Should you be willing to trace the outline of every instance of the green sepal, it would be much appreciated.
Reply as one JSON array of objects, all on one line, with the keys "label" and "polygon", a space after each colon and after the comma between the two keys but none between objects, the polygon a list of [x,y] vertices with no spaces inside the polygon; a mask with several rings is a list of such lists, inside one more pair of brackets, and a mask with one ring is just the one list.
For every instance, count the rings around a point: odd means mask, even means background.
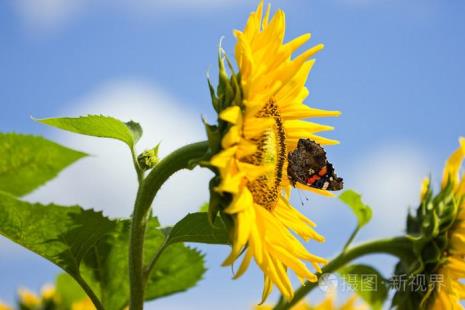
[{"label": "green sepal", "polygon": [[214,109],[218,114],[220,111],[220,104],[219,99],[216,95],[216,93],[209,76],[207,74],[207,81],[211,98],[213,107],[214,107]]},{"label": "green sepal", "polygon": [[218,55],[219,77],[219,83],[217,89],[217,95],[220,101],[220,111],[222,111],[230,106],[233,102],[235,96],[233,88],[230,83],[230,79],[224,65],[224,61],[226,56],[222,48],[220,46]]},{"label": "green sepal", "polygon": [[214,189],[220,184],[220,178],[219,176],[215,176],[210,180],[209,185],[209,191],[210,195],[208,213],[208,218],[211,225],[216,222],[215,221],[219,211],[221,210],[221,198],[220,194]]},{"label": "green sepal", "polygon": [[207,135],[209,146],[209,147],[211,154],[217,154],[221,149],[221,137],[219,129],[220,128],[216,125],[211,125],[203,118],[202,117],[202,121],[205,127],[205,128]]},{"label": "green sepal", "polygon": [[[222,140],[232,126],[218,117],[216,125],[212,125],[203,120],[207,135],[209,144],[209,150],[203,161],[197,162],[202,166],[206,167],[212,171],[215,175],[211,180],[209,186],[210,192],[210,196],[208,214],[208,218],[211,225],[214,225],[218,215],[220,213],[223,223],[231,233],[233,225],[231,216],[227,215],[222,212],[231,202],[231,195],[218,193],[215,189],[220,183],[220,177],[218,169],[210,164],[211,157],[222,151]],[[236,73],[230,60],[221,46],[221,41],[218,50],[218,83],[216,92],[209,78],[207,78],[213,106],[218,115],[225,109],[232,106],[238,106],[242,107],[242,99],[241,77],[240,73]]]},{"label": "green sepal", "polygon": [[[429,186],[423,195],[422,200],[415,214],[409,214],[407,218],[407,232],[414,241],[413,246],[414,257],[409,260],[409,262],[401,261],[396,265],[395,275],[407,275],[412,277],[418,275],[424,275],[427,277],[436,273],[447,257],[443,255],[448,252],[449,244],[449,233],[456,220],[460,201],[459,202],[454,192],[452,183],[448,182],[445,187],[442,188],[438,194],[434,195],[431,187]],[[428,304],[430,295],[434,293],[429,289],[421,292],[405,292],[397,291],[391,304],[399,309],[416,309],[421,308]]]}]

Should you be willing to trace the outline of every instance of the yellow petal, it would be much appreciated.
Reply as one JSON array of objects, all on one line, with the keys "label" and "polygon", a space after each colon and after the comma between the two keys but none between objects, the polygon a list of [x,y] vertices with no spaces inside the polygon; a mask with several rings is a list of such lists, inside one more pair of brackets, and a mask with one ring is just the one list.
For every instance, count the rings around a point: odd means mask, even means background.
[{"label": "yellow petal", "polygon": [[251,118],[246,121],[244,125],[244,133],[246,137],[251,138],[261,135],[264,131],[268,129],[273,128],[274,122],[275,121],[271,118]]},{"label": "yellow petal", "polygon": [[210,162],[213,166],[215,166],[219,168],[223,168],[227,166],[234,157],[235,154],[237,150],[237,146],[236,148],[235,146],[228,149],[226,149],[217,154],[213,156]]},{"label": "yellow petal", "polygon": [[264,303],[270,294],[271,294],[272,290],[272,282],[270,278],[265,274],[264,275],[264,286],[262,294],[262,299],[260,303],[260,304]]},{"label": "yellow petal", "polygon": [[306,33],[292,40],[284,45],[285,48],[289,50],[289,56],[304,44],[311,39],[311,35],[310,33]]},{"label": "yellow petal", "polygon": [[318,132],[332,130],[334,129],[334,127],[320,124],[316,123],[298,120],[288,120],[284,122],[284,126],[286,133],[289,138],[297,138],[295,139],[303,138],[307,136]]},{"label": "yellow petal", "polygon": [[453,256],[449,257],[448,256],[447,267],[448,270],[453,272],[456,276],[461,278],[465,277],[465,261],[462,260],[464,259],[457,258]]},{"label": "yellow petal", "polygon": [[240,173],[232,174],[230,173],[224,176],[223,177],[219,186],[217,188],[216,186],[216,191],[221,192],[225,192],[234,194],[239,192],[240,189],[243,182],[244,174],[243,172],[238,172]]},{"label": "yellow petal", "polygon": [[230,205],[223,211],[229,214],[232,214],[244,211],[247,208],[251,208],[253,203],[253,199],[252,195],[248,189],[244,187],[240,193],[235,195],[233,200]]},{"label": "yellow petal", "polygon": [[221,119],[228,122],[232,124],[237,124],[239,120],[240,122],[242,112],[239,106],[231,106],[233,107],[229,107],[222,111],[219,116],[220,118]]},{"label": "yellow petal", "polygon": [[420,196],[420,200],[422,200],[424,199],[426,194],[428,190],[430,185],[430,181],[429,177],[425,177],[427,178],[424,178],[421,185]]},{"label": "yellow petal", "polygon": [[291,253],[279,246],[274,246],[270,248],[275,255],[278,259],[280,261],[285,265],[291,269],[299,276],[313,282],[317,280],[316,275],[310,272],[303,262],[298,259]]},{"label": "yellow petal", "polygon": [[269,4],[267,5],[267,9],[264,19],[263,17],[262,28],[266,28],[268,25],[270,14],[271,8],[271,4]]},{"label": "yellow petal", "polygon": [[238,147],[237,152],[237,156],[238,158],[242,158],[253,154],[257,151],[257,144],[249,141],[247,139],[243,138],[242,138],[237,146]]},{"label": "yellow petal", "polygon": [[234,262],[240,254],[246,243],[248,239],[252,224],[253,224],[250,218],[249,213],[246,209],[244,212],[241,212],[236,215],[234,230],[235,228],[233,242],[231,251],[229,255],[221,265],[226,266],[233,264]]},{"label": "yellow petal", "polygon": [[337,140],[330,139],[315,135],[311,134],[308,134],[303,137],[297,138],[288,138],[287,137],[286,142],[288,149],[289,150],[293,150],[297,147],[298,141],[302,138],[307,138],[319,144],[324,145],[334,145],[339,144],[339,141]]},{"label": "yellow petal", "polygon": [[231,126],[226,134],[221,141],[223,149],[226,149],[240,142],[241,138],[241,134],[239,126]]},{"label": "yellow petal", "polygon": [[291,105],[284,108],[281,112],[281,117],[284,119],[299,119],[303,118],[324,117],[337,117],[342,113],[338,111],[333,111],[311,108],[303,104],[299,104],[297,105]]},{"label": "yellow petal", "polygon": [[250,181],[251,182],[258,178],[258,177],[266,175],[274,171],[274,165],[270,164],[266,165],[258,166],[247,163],[241,162],[239,162],[238,165],[239,169],[246,172],[246,176],[249,182]]},{"label": "yellow petal", "polygon": [[325,190],[318,189],[305,185],[301,183],[296,183],[296,188],[304,190],[313,192],[327,197],[335,197],[335,194],[329,191]]},{"label": "yellow petal", "polygon": [[248,268],[248,267],[250,264],[253,257],[253,250],[249,247],[246,251],[245,256],[243,259],[239,268],[235,274],[233,278],[234,279],[236,279],[243,275]]},{"label": "yellow petal", "polygon": [[460,167],[465,156],[465,138],[461,137],[459,140],[460,146],[452,154],[446,162],[443,175],[442,184],[443,189],[449,180],[454,184],[454,188],[459,182],[459,173]]}]

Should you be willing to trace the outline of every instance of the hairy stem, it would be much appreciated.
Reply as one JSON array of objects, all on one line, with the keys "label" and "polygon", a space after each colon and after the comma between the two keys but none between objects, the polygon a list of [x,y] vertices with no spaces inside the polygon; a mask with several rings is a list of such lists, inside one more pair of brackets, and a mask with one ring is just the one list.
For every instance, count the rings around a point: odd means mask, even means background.
[{"label": "hairy stem", "polygon": [[130,310],[143,310],[145,285],[144,276],[144,264],[143,257],[144,239],[148,215],[153,201],[162,184],[166,182],[168,178],[176,172],[183,169],[189,168],[189,161],[193,159],[199,158],[204,155],[208,148],[208,142],[198,142],[180,148],[169,155],[162,160],[155,166],[145,179],[141,181],[138,190],[133,213],[130,235],[129,258],[130,299]]},{"label": "hairy stem", "polygon": [[139,164],[137,160],[137,156],[136,152],[134,148],[131,148],[131,154],[133,162],[133,164],[137,174],[137,177],[139,185],[141,184],[143,180],[144,174],[143,170],[141,169]]},{"label": "hairy stem", "polygon": [[[377,240],[364,243],[346,250],[340,254],[322,268],[322,274],[327,273],[331,273],[336,271],[350,262],[360,257],[371,254],[389,254],[397,257],[401,259],[405,259],[405,253],[412,251],[412,240],[407,237],[403,236],[393,238]],[[317,282],[313,283],[307,283],[305,285],[300,287],[295,293],[293,299],[287,302],[281,297],[278,303],[273,309],[278,310],[282,310],[289,309],[304,297],[314,288],[319,284]]]},{"label": "hairy stem", "polygon": [[79,275],[74,277],[76,281],[80,284],[81,287],[85,292],[91,300],[97,310],[104,310],[104,308],[101,302],[97,296],[84,279]]}]

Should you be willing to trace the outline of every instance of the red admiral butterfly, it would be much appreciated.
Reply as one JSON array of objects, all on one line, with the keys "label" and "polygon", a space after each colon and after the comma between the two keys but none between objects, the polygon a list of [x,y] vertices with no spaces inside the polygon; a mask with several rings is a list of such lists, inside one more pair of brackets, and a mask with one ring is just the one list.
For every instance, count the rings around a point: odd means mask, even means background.
[{"label": "red admiral butterfly", "polygon": [[327,161],[325,150],[317,143],[309,139],[300,139],[296,149],[288,154],[288,177],[294,187],[297,182],[314,188],[333,191],[340,190],[343,188],[343,179],[338,177],[337,176],[331,163]]}]

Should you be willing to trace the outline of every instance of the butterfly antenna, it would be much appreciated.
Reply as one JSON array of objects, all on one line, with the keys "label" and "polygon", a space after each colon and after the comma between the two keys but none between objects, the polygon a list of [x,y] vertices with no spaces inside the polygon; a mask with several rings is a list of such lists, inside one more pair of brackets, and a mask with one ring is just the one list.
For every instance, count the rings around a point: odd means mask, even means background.
[{"label": "butterfly antenna", "polygon": [[[301,204],[302,208],[304,205],[304,201],[303,201],[301,192],[298,188],[297,190]],[[307,199],[308,201],[308,198]]]}]

